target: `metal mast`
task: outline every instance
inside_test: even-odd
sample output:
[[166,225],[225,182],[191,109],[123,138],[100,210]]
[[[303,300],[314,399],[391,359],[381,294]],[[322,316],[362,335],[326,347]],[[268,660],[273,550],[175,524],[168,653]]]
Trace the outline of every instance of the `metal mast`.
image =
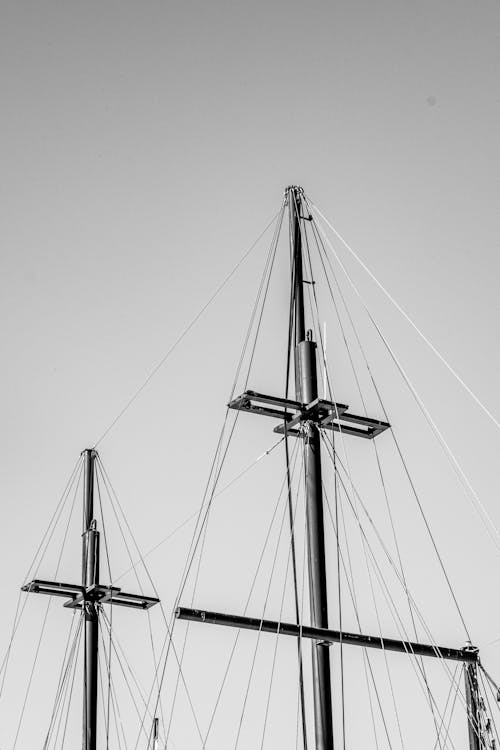
[[309,589],[311,626],[183,607],[177,608],[176,615],[179,619],[264,632],[311,640],[316,750],[334,750],[331,677],[329,646],[335,643],[401,653],[410,656],[421,656],[464,662],[470,750],[486,749],[481,722],[481,702],[478,689],[477,674],[479,656],[478,649],[469,644],[462,649],[329,629],[328,614],[321,456],[321,430],[341,433],[346,438],[375,439],[391,426],[386,422],[350,412],[348,405],[318,398],[316,346],[311,331],[306,328],[304,301],[304,284],[314,282],[305,278],[302,246],[303,222],[312,218],[303,214],[305,207],[303,189],[297,186],[286,188],[286,200],[289,208],[292,272],[294,352],[296,400],[247,390],[228,404],[229,408],[278,420],[273,432],[302,440],[304,445]]
[[92,449],[87,449],[83,451],[84,467],[83,530],[82,539],[82,563],[81,584],[75,584],[36,579],[21,587],[23,591],[63,597],[68,600],[63,607],[82,610],[85,621],[84,670],[83,679],[83,727],[82,750],[97,750],[98,664],[99,615],[103,604],[140,609],[148,609],[160,601],[156,598],[122,592],[120,588],[107,585],[101,585],[99,579],[99,534],[94,513],[95,463],[98,453]]
[[[321,439],[318,424],[313,420],[305,420],[302,424],[304,447],[309,587],[311,626],[328,629],[328,614],[322,482],[321,455]],[[297,187],[290,187],[287,192],[290,216],[292,248],[294,291],[295,369],[296,401],[308,404],[318,398],[316,355],[316,344],[312,338],[312,331],[306,331],[303,288],[303,266],[301,228],[302,190]],[[317,750],[333,750],[333,730],[330,661],[329,648],[315,641],[312,645],[313,685],[316,746]]]
[[[85,628],[84,663],[83,729],[83,750],[96,750],[97,724],[98,649],[99,621],[96,600],[87,600],[84,604]],[[82,537],[82,586],[88,589],[99,584],[99,533],[96,529],[96,521],[94,517],[94,485],[95,451],[88,449],[84,451],[84,513],[83,517],[84,525]]]

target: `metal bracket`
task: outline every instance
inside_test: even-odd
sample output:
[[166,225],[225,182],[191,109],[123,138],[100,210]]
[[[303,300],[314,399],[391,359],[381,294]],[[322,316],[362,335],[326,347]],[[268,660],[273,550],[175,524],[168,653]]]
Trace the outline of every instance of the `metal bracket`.
[[37,593],[55,596],[71,597],[64,605],[65,608],[76,609],[82,609],[86,602],[99,603],[106,603],[112,605],[141,609],[148,609],[160,602],[158,598],[122,592],[118,587],[100,585],[96,584],[86,588],[78,585],[35,579],[22,587],[23,591],[30,593]]
[[372,439],[390,427],[389,423],[358,415],[349,413],[347,405],[318,398],[308,404],[303,404],[293,400],[271,396],[253,391],[247,391],[229,403],[228,407],[235,410],[244,411],[279,419],[282,423],[274,428],[274,433],[301,437],[300,424],[305,421],[313,421],[321,428],[339,432],[343,434]]

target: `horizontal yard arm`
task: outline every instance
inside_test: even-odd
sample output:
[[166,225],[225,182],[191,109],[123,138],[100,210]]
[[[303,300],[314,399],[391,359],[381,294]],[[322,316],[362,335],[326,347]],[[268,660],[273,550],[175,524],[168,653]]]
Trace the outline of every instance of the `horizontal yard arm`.
[[311,639],[316,641],[326,646],[336,643],[400,652],[413,655],[434,657],[457,661],[477,663],[479,659],[478,650],[471,646],[460,649],[380,637],[319,628],[269,620],[265,620],[180,607],[176,611],[176,618],[187,620],[280,634]]

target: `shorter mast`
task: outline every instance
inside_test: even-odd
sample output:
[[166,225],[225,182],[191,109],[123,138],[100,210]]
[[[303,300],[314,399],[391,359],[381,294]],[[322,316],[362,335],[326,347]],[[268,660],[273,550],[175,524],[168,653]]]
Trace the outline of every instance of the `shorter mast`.
[[98,454],[94,449],[87,449],[83,452],[84,462],[84,484],[81,585],[35,579],[22,587],[23,591],[67,598],[64,608],[81,610],[85,619],[84,671],[83,676],[83,729],[82,750],[97,750],[98,677],[99,673],[98,658],[99,616],[104,603],[138,609],[148,609],[160,602],[157,598],[121,592],[121,588],[101,585],[99,579],[99,534],[94,512],[95,464]]

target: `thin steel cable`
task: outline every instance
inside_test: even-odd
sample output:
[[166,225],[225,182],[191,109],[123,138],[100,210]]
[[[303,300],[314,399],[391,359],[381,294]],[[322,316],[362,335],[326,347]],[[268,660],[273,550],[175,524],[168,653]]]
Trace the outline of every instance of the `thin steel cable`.
[[[376,698],[379,711],[389,747],[392,747],[392,745],[386,720],[382,704],[380,698],[371,662],[365,648],[365,657]],[[337,522],[335,525],[336,538],[339,539],[338,516],[337,517]],[[356,616],[358,621],[358,625],[361,633],[361,628],[359,616],[357,612],[357,604],[356,607]],[[325,497],[327,498],[326,489],[323,486]],[[354,587],[354,577],[352,577],[352,583]],[[327,500],[328,507],[330,505],[328,499]],[[343,488],[345,493],[346,491],[345,486]],[[333,517],[331,518],[333,523]],[[370,703],[371,701],[371,695],[370,697]],[[331,516],[331,509],[330,514]]]
[[[290,567],[291,555],[293,547],[292,543],[294,539],[294,532],[299,496],[297,491],[297,498],[292,513],[290,540],[283,584],[277,630],[274,641],[274,650],[266,706],[264,721],[262,732],[261,746],[261,750],[263,750],[268,720],[271,697],[274,676],[275,672],[278,646],[279,642],[279,630],[282,619],[288,576]],[[302,465],[305,463],[303,458]],[[301,443],[303,449],[303,441]],[[300,475],[299,477],[299,485],[300,483]]]
[[450,712],[448,723],[444,737],[444,743],[446,747],[446,743],[447,744],[454,712],[458,695],[459,695],[459,689],[458,691],[459,684],[457,680],[457,690],[455,690],[453,701]]
[[[113,579],[112,577],[109,550],[102,501],[98,472],[95,472],[95,476],[100,513],[103,532],[106,557],[110,587]],[[109,741],[110,704],[110,698],[111,692],[110,688],[111,670],[111,647],[109,651],[110,657],[110,661],[107,665],[108,684],[107,697],[106,742],[106,747],[108,747]],[[113,600],[111,597],[110,606],[110,639],[111,635],[113,618]]]
[[350,253],[383,293],[415,331],[464,389],[468,394],[499,430],[500,428],[500,423],[491,412],[437,349],[386,289],[378,280],[345,239],[333,226],[314,203],[310,201],[312,207],[329,227]]
[[[355,582],[350,550],[348,540],[342,503],[340,503],[340,509],[344,534],[347,559],[347,567],[340,547],[340,554],[344,575],[350,596],[358,628],[359,633],[363,633],[359,611],[355,587]],[[365,677],[365,681],[370,707],[370,711],[375,744],[377,749],[379,746],[377,732],[375,721],[368,665],[371,672],[371,665],[367,649],[363,647],[363,661]],[[324,495],[327,509],[336,539],[338,539],[340,534],[340,529],[335,524],[334,518],[328,496],[327,490],[323,486]]]
[[[122,660],[124,661],[137,689],[139,695],[143,703],[146,703],[144,696],[136,677],[129,663],[123,650],[119,645],[116,636],[112,635],[111,642],[114,653],[120,669],[140,723],[140,732],[142,731],[147,741],[149,737],[143,724],[143,716],[138,706],[124,667]],[[109,621],[104,611],[102,611],[102,621],[104,622],[109,633],[110,628]],[[152,713],[149,718],[153,718]],[[122,657],[120,659],[120,652]]]
[[[243,616],[247,612],[268,543],[284,490],[286,479],[285,474],[267,531],[250,588],[243,611]],[[204,747],[208,739],[215,717],[239,639],[241,630],[238,630],[233,643],[211,716],[207,731],[204,740]],[[261,630],[259,628],[257,641],[254,651],[249,677],[247,683],[238,729],[235,741],[235,750],[236,750],[238,743],[252,677]],[[264,618],[275,564],[275,557],[273,563],[267,590],[261,622]],[[281,538],[281,533],[283,525],[283,519],[279,531],[279,538]]]
[[75,642],[76,636],[73,632],[74,623],[76,618],[75,617],[77,611],[73,609],[73,617],[71,618],[62,661],[60,671],[59,681],[56,689],[56,693],[53,707],[44,743],[44,750],[47,748],[52,733],[56,715],[58,711],[60,698],[62,693],[67,675],[68,665],[69,665],[68,648],[72,654],[72,647],[70,647],[71,638],[72,634]]
[[[309,262],[309,271],[311,278],[312,293],[308,287],[308,296],[313,326],[316,332],[316,338],[319,338],[322,350],[324,349],[319,322],[319,315],[315,288],[314,285],[314,277],[308,243],[307,237],[307,233],[303,232],[306,236],[305,242],[306,254],[306,258]],[[377,735],[373,711],[373,707],[367,668],[367,662],[371,677],[387,738],[390,745],[390,740],[383,712],[375,682],[371,665],[368,655],[365,650],[364,658],[365,668],[365,673],[370,703],[375,741],[378,748]],[[337,421],[339,420],[339,416],[334,396],[332,393],[332,386],[328,372],[326,370],[325,374],[331,399],[335,405]],[[347,453],[343,438],[342,427],[339,425],[340,438],[347,462],[348,460]],[[316,319],[314,314],[316,309]]]
[[[73,673],[66,706],[64,727],[61,745],[61,749],[64,747],[67,730],[71,704],[73,693],[76,674],[76,670],[78,662],[77,658],[74,659]],[[82,625],[80,628],[80,635],[75,652],[77,654],[79,647],[81,641],[82,633],[85,630],[83,626],[83,617],[81,618]]]
[[104,718],[106,743],[106,750],[109,750],[109,700],[107,707],[105,697],[106,693],[103,682],[102,674],[104,665],[109,680],[109,674],[107,662],[103,663],[102,655],[98,652],[98,674],[100,690],[101,706]]
[[[306,565],[307,543],[307,517],[305,512],[304,514],[302,536],[303,541],[302,558],[302,573],[301,586],[300,609],[300,617],[299,621],[301,634],[302,632],[302,624],[304,621],[305,595],[306,591],[306,571],[307,563]],[[297,709],[297,725],[296,748],[298,750],[298,728],[299,712]],[[306,750],[305,745],[302,750]]]
[[[372,443],[382,487],[390,524],[397,557],[408,604],[415,639],[418,643],[419,638],[410,597],[408,595],[408,589],[405,572],[395,527],[393,516],[379,454],[377,443],[374,439]],[[437,722],[430,697],[430,689],[423,657],[421,657],[421,671],[429,696],[429,700],[437,733],[437,740],[440,746],[439,737],[439,730],[437,726]],[[342,294],[340,295],[348,315],[349,319],[363,356],[366,361],[366,356],[357,331]],[[352,369],[355,373],[354,363],[337,306],[335,305],[337,316],[342,332],[348,353]],[[355,374],[356,382],[358,387],[358,391],[361,398],[365,414],[367,414],[366,404],[356,372]],[[403,739],[398,715],[396,710],[396,714],[401,741],[403,746]],[[392,681],[391,683],[391,690],[395,701],[395,697],[392,688]],[[339,289],[338,282],[335,276],[334,277]],[[333,299],[333,293],[330,286],[330,290]]]
[[[179,663],[179,669],[177,674],[169,720],[166,737],[166,744],[168,744],[173,718],[178,691],[180,676],[185,654],[190,628],[190,624],[188,621],[184,636],[184,638]],[[208,520],[204,527],[203,536],[198,557],[198,562],[194,579],[193,590],[191,596],[190,606],[193,607],[199,579],[202,560],[205,547],[209,521]]]
[[[388,421],[387,413],[358,333],[335,273],[318,232],[318,228],[313,220],[312,226],[316,241],[319,254],[330,293],[349,358],[363,406],[366,415],[366,405],[354,364],[345,332],[321,252],[323,252],[332,272],[333,277],[360,351],[364,360],[366,368],[386,419]],[[407,594],[407,599],[416,642],[419,638],[407,585],[403,564],[396,533],[391,509],[376,442],[372,441],[389,517],[404,587]],[[427,689],[430,692],[424,661],[421,656],[421,669]],[[436,719],[433,712],[435,726],[439,739],[439,732]]]
[[[130,562],[133,564],[131,553],[127,542],[115,507],[115,502],[120,512],[126,527],[129,533],[137,553],[141,558],[144,570],[156,596],[159,598],[159,595],[149,570],[142,557],[141,551],[122,508],[116,492],[112,484],[99,456],[97,456],[97,463],[106,488],[111,506],[112,507],[126,547]],[[188,688],[181,670],[180,671],[182,680],[195,722],[201,737],[198,720],[196,714]],[[167,628],[167,638],[171,631],[161,600],[160,603],[160,609]],[[142,594],[142,585],[136,571],[135,567],[134,571],[138,585]],[[160,692],[158,692],[154,714],[156,713],[160,699]],[[157,678],[159,666],[159,662],[155,669],[155,673],[153,685]],[[146,706],[149,707],[149,703],[153,688],[152,688]],[[178,658],[174,648],[175,656],[179,665]],[[140,731],[137,741],[139,743]],[[152,639],[152,633],[150,635]]]
[[[319,338],[321,346],[319,351],[324,352],[325,348],[321,331],[319,309],[315,287],[315,276],[313,268],[308,237],[307,232],[304,227],[303,235],[305,240],[304,244],[306,249],[305,258],[308,265],[309,274],[312,288],[308,286],[308,295],[312,318],[316,332],[315,336]],[[341,635],[340,646],[340,670],[341,694],[342,738],[343,748],[345,750],[346,740],[345,711],[344,668],[344,653],[342,639]],[[337,571],[338,589],[337,594],[339,614],[339,625],[340,631],[342,634],[342,606],[341,591],[340,568],[340,535],[337,533],[336,540]],[[336,452],[334,447],[333,432],[332,434],[332,444],[334,468],[334,485],[336,526],[338,529],[338,504],[337,481],[335,468]],[[331,400],[335,401],[335,397],[331,385],[329,375],[325,367],[325,376]],[[343,443],[343,437],[341,434],[341,439]]]
[[[478,676],[481,682],[482,688],[483,688],[482,692],[488,708],[490,722],[490,726],[492,726],[496,737],[496,743],[500,746],[500,739],[495,722],[493,717],[493,713],[488,695],[487,689],[483,675],[486,673],[480,668],[478,672]],[[496,700],[496,696],[493,694],[495,700],[495,704],[498,709],[498,700]],[[491,693],[491,685],[487,685],[489,686]]]
[[92,448],[96,449],[130,407],[144,390],[153,378],[162,367],[173,352],[224,288],[274,222],[279,215],[279,211],[271,220],[245,253],[241,257],[236,264],[219,285],[199,311],[179,335],[163,357],[151,371],[142,384],[135,392],[118,414],[101,435]]
[[260,328],[268,290],[276,255],[277,246],[282,226],[284,211],[284,204],[282,204],[278,217],[261,278],[256,297],[243,343],[230,394],[230,400],[233,399],[236,387],[244,361],[251,335],[259,309],[260,301],[264,291],[264,297],[260,312],[258,319],[257,329],[252,347],[246,374],[244,389],[245,391],[247,385],[253,361],[257,339]]
[[[232,426],[225,450],[223,451],[220,466],[216,468],[217,458],[221,447],[228,414],[226,409],[226,414],[204,496],[201,504],[186,563],[171,619],[171,632],[160,683],[160,686],[163,682],[170,645],[172,641],[173,627],[172,622],[174,613],[186,584],[203,529],[211,509],[215,490],[229,447],[239,414],[238,412]],[[258,337],[269,286],[270,278],[272,272],[283,212],[283,205],[280,211],[281,216],[274,235],[263,276],[263,279],[267,277],[261,311],[258,321],[254,344],[252,349],[245,382],[247,383],[255,351],[255,343]],[[262,281],[252,313],[249,326],[237,370],[238,375],[241,367],[258,306],[263,286]],[[205,501],[212,476],[214,476],[213,489],[204,513],[203,510]],[[231,398],[234,394],[234,390],[236,386],[237,375],[233,384]]]
[[[147,616],[150,641],[152,652],[155,676],[157,677],[159,664],[156,659],[150,614],[148,610]],[[115,492],[110,483],[109,479],[106,474],[106,478],[113,492],[115,499],[128,530],[132,537],[133,542],[137,550],[139,549],[125,515]],[[131,553],[117,515],[116,510],[113,506],[113,500],[107,486],[108,495],[112,506],[129,556],[129,560],[132,561]],[[111,601],[109,622],[110,640],[113,628],[113,607]],[[98,487],[99,500],[103,525],[103,529],[105,529],[99,481],[97,481]],[[134,569],[135,577],[142,594],[142,587],[136,569]],[[110,690],[108,684],[108,722],[109,720],[109,708]],[[111,569],[108,556],[108,567],[110,580],[112,580]],[[102,461],[98,459],[98,466],[101,472],[103,471]],[[163,716],[163,705],[160,698],[160,710]],[[112,650],[110,647],[109,653],[111,660]],[[156,589],[153,584],[154,592],[158,596]],[[96,478],[98,479],[99,472],[96,472]],[[109,670],[108,678],[109,680],[111,672]],[[151,575],[149,577],[152,584]]]
[[[82,469],[82,459],[79,457],[68,480],[65,488],[52,515],[46,530],[41,540],[30,565],[23,581],[23,585],[27,583],[29,578],[37,573],[46,553],[51,538],[58,523],[67,501],[79,467]],[[21,622],[27,603],[29,597],[25,596],[22,607],[20,608],[23,591],[20,589],[13,619],[11,631],[8,644],[0,668],[0,672],[2,679],[0,686],[0,699],[2,696],[6,678],[9,661],[14,639]],[[37,559],[50,532],[50,535],[44,550],[37,564]]]
[[[373,325],[395,363],[429,425],[434,433],[465,492],[466,496],[477,513],[496,547],[500,552],[500,533],[471,483],[455,457],[443,436],[433,421],[424,403],[410,382],[408,377],[397,361],[393,352],[369,310],[362,297],[323,230],[319,229],[332,253],[336,259],[353,290],[360,300],[370,321]],[[363,354],[368,372],[380,403],[385,412],[380,394],[358,338],[358,343]],[[330,259],[325,250],[325,254],[335,279],[336,277],[330,262]],[[336,283],[339,289],[338,281]]]
[[[182,595],[196,551],[204,526],[208,521],[208,515],[211,509],[214,497],[214,493],[237,421],[238,412],[235,419],[218,469],[214,471],[214,468],[224,432],[228,411],[226,411],[226,416],[219,440],[218,446],[201,506],[198,515],[198,519],[188,555],[188,560],[182,577],[178,595],[176,599],[176,605]],[[271,277],[284,210],[284,203],[279,212],[280,218],[277,224],[271,245],[270,250],[257,296],[252,312],[248,329],[244,342],[231,392],[232,399],[250,336],[254,321],[256,317],[262,290],[265,289],[260,313],[258,317],[257,327],[251,351],[245,382],[245,389],[248,381],[255,352],[256,344],[261,324]],[[204,513],[203,508],[208,491],[208,485],[214,472],[215,478],[211,495]],[[198,533],[196,533],[200,518],[202,518]]]
[[297,639],[298,674],[299,686],[299,697],[302,726],[303,749],[307,750],[307,728],[305,708],[304,679],[302,648],[302,632],[299,602],[299,596],[297,574],[295,535],[294,531],[295,521],[292,504],[292,478],[290,472],[290,460],[288,442],[288,438],[285,424],[285,454],[287,477],[287,492],[292,562],[292,570],[294,590],[295,617],[296,623],[299,627],[299,635]]
[[[320,340],[322,351],[324,348],[322,338],[319,316],[319,309],[316,292],[314,284],[314,276],[308,240],[305,242],[306,256],[308,263],[312,289],[308,288],[312,318],[316,323],[315,329]],[[378,614],[374,589],[371,577],[365,543],[363,535],[361,534],[362,547],[364,552],[365,564],[371,589],[372,597],[378,620]],[[344,442],[343,431],[339,423],[339,434],[340,440],[345,456],[349,481],[352,486],[352,477],[347,447]],[[374,681],[374,687],[388,743],[391,745],[389,734],[385,718],[378,694],[378,689]],[[333,385],[328,373],[325,373],[331,400],[335,403],[335,408],[337,412],[337,421],[339,416],[336,404],[337,404],[335,393],[333,389]],[[394,691],[392,691],[396,715],[399,727],[399,718],[394,696]],[[391,688],[392,684],[388,663],[386,659],[386,666]],[[335,452],[332,438],[332,449],[334,452],[334,467],[335,465]],[[342,643],[341,645],[341,660],[342,658]],[[344,711],[344,704],[342,700],[342,708]],[[345,723],[343,727],[345,734]]]
[[[344,652],[342,639],[343,623],[343,613],[341,589],[340,541],[340,533],[336,534],[336,553],[337,575],[337,602],[339,618],[339,629],[341,634],[340,643],[340,669],[341,691],[341,705],[342,727],[342,744],[343,750],[346,750],[345,702],[344,667]],[[334,460],[334,492],[335,514],[335,526],[339,530],[338,519],[339,499],[337,473],[336,475],[334,440],[332,435],[332,441]]]
[[[171,619],[169,640],[167,651],[165,656],[160,684],[161,689],[165,675],[170,646],[172,646],[178,665],[179,661],[173,642],[173,629],[176,622],[174,618],[176,610],[185,587],[205,525],[208,521],[215,491],[230,444],[239,414],[237,411],[225,448],[222,452],[223,440],[229,409],[226,409],[226,415],[211,469],[195,530],[191,544],[178,592],[175,601]],[[214,477],[213,485],[206,508],[203,513],[205,499],[207,498],[212,476]],[[193,709],[193,713],[201,742],[203,743],[203,737]],[[190,701],[189,692],[183,678],[187,696]],[[220,463],[217,462],[222,453]]]
[[[177,526],[151,548],[142,554],[142,559],[136,560],[133,566],[129,568],[114,579],[113,584],[117,582],[131,571],[135,567],[141,564],[144,559],[148,557],[162,545],[169,540],[179,531],[183,528],[199,514],[199,510],[196,510],[186,518]],[[257,465],[260,461],[273,452],[275,448],[279,446],[284,441],[284,437],[273,444],[268,450],[261,454],[250,464],[246,467],[231,480],[220,490],[214,494],[214,500],[225,492],[242,477]]]
[[[346,333],[325,266],[321,251],[324,247],[318,234],[314,221],[311,224],[316,246],[333,304],[353,375],[361,401],[365,415],[367,415],[366,403],[354,362]],[[406,580],[392,515],[386,486],[379,457],[376,441],[371,441],[373,446],[390,521],[397,553],[402,575],[406,586]],[[384,655],[387,674],[390,685],[397,724],[402,747],[404,747],[404,741],[388,661],[384,649]],[[345,307],[355,335],[359,343],[359,337],[342,294],[341,299]],[[326,362],[324,352],[326,347],[322,346],[321,350],[325,367],[326,380],[329,381],[329,376],[326,369]],[[334,444],[334,436],[332,432],[331,440],[334,465],[336,455]],[[410,600],[408,599],[411,615],[417,641],[418,638],[413,616]],[[314,296],[316,314],[319,322],[319,311],[315,293]],[[367,564],[367,569],[373,598],[374,594],[369,568]],[[309,264],[312,273],[312,261],[308,245],[307,248]],[[374,598],[374,606],[377,611],[377,604]],[[422,658],[422,667],[425,674],[425,669]],[[377,619],[381,628],[380,621],[377,613]],[[341,663],[342,661],[342,647],[341,649]]]
[[[262,632],[262,623],[265,617],[278,556],[281,539],[287,513],[288,503],[286,503],[283,514],[276,544],[262,612],[260,624],[253,654],[251,666],[247,683],[240,719],[234,750],[236,750],[238,745],[245,711],[249,695],[252,679],[254,674],[256,659]],[[292,472],[292,479],[295,472],[299,451],[299,444],[297,443],[294,449]],[[270,694],[269,692],[263,731],[262,742],[264,738]],[[285,586],[288,572],[289,562],[290,556],[288,556],[285,580]],[[276,652],[276,647],[273,659],[273,666],[270,687],[272,684],[272,676],[274,672],[274,664]],[[284,483],[280,491],[280,499],[284,492]],[[284,481],[288,484],[288,470]],[[302,473],[302,467],[299,476],[299,484]],[[294,515],[293,524],[295,521],[295,513]],[[285,496],[288,497],[288,491]],[[280,612],[280,621],[281,619],[281,610]]]
[[[108,679],[107,682],[109,699],[107,710],[112,710],[115,719],[116,739],[120,747],[121,743],[116,718],[116,713],[112,696],[113,687],[111,667],[112,633],[112,624],[110,620],[108,629],[109,633],[109,647],[108,649],[102,628],[100,630],[101,643],[104,654],[104,662]],[[106,749],[109,745],[109,716],[106,715],[106,708],[104,702],[104,695],[105,693],[102,681],[101,669],[100,673],[101,683],[101,692],[103,700],[103,712],[106,722]]]
[[[418,394],[378,325],[374,319],[355,285],[326,236],[325,238],[353,289],[359,298],[368,316],[411,392],[443,448],[446,448],[446,452],[472,492],[473,490],[464,473],[436,425],[432,419],[422,400]],[[468,630],[442,559],[419,498],[408,470],[405,461],[394,434],[394,430],[391,430],[415,498],[444,576],[463,626],[468,640],[471,640]]]
[[[411,659],[411,663],[424,694],[428,699],[430,707],[434,706],[439,714],[439,710],[432,694],[427,691],[425,684],[421,684],[422,677],[419,674],[421,667],[419,660],[412,651],[407,651],[408,655],[414,657],[416,664]],[[393,617],[397,629],[402,640],[408,640],[408,635],[403,623],[399,619],[397,615],[397,609],[391,598],[390,593],[381,588],[388,603],[392,603],[389,609]],[[349,579],[347,576],[347,571],[341,552],[341,557],[344,570],[359,629],[360,634],[363,632],[361,625],[355,593],[354,589],[349,585]],[[380,585],[381,577],[381,573],[377,573],[378,566],[370,545],[369,541],[366,540],[369,553],[374,564],[374,570]],[[327,493],[325,488],[325,496],[328,510],[335,534],[338,533],[334,524],[333,516],[328,499]],[[345,485],[339,474],[339,480],[353,512],[356,515],[355,509],[351,502]],[[348,558],[351,574],[351,578],[354,586],[354,579],[348,546],[347,548]],[[372,669],[368,654],[366,654],[371,674]],[[439,657],[439,651],[436,646],[436,653]],[[344,536],[347,538],[344,525]],[[435,643],[431,635],[430,640]],[[356,520],[360,523],[359,519]]]
[[76,672],[78,661],[78,652],[81,639],[81,634],[84,620],[82,612],[78,620],[77,629],[68,665],[68,677],[64,686],[64,690],[61,696],[59,710],[59,717],[57,723],[57,728],[54,741],[54,748],[56,747],[61,729],[63,726],[63,720],[67,713],[65,708],[68,698],[71,694]]
[[[305,708],[304,679],[302,651],[302,633],[300,625],[301,621],[300,616],[296,557],[292,503],[292,485],[290,473],[290,462],[288,438],[288,433],[286,427],[287,410],[285,408],[284,434],[287,480],[289,520],[292,550],[292,562],[296,621],[300,628],[297,640],[297,646],[299,689],[299,699],[302,727],[303,749],[307,750],[307,728]],[[289,395],[289,385],[291,370],[294,317],[295,284],[294,280],[295,264],[292,262],[292,273],[290,289],[288,332],[285,387],[285,400]],[[289,231],[290,241],[290,256],[292,255],[291,240],[291,235]],[[291,215],[289,211],[289,219],[291,222]]]
[[213,478],[217,468],[217,463],[219,454],[222,449],[224,434],[228,418],[229,410],[226,409],[225,415],[212,462],[208,478],[192,536],[178,590],[172,610],[170,621],[167,625],[167,634],[164,640],[160,654],[160,659],[163,663],[160,681],[160,689],[166,673],[168,658],[171,647],[177,659],[175,647],[173,643],[173,633],[176,622],[175,617],[175,612],[183,590],[185,585],[191,564],[205,520],[210,509],[210,505],[205,509],[205,502],[208,497]]
[[[362,532],[366,539],[368,551],[373,564],[373,568],[379,584],[388,604],[390,603],[389,611],[391,612],[397,628],[403,640],[410,640],[405,627],[399,615],[398,610],[393,600],[370,544],[362,525],[361,526]],[[414,601],[413,602],[414,607],[424,629],[427,633],[429,639],[435,650],[436,655],[439,659],[444,670],[448,677],[452,677],[451,673],[445,659],[443,659],[438,646]],[[338,476],[355,517],[357,512],[352,504],[345,486],[342,479],[339,474]],[[421,669],[419,660],[412,650],[406,652],[413,656],[419,670]],[[358,495],[362,507],[371,525],[374,526],[369,515],[364,507],[361,497]],[[431,692],[429,698],[440,716],[439,709]],[[389,561],[396,575],[400,575],[389,557]],[[465,698],[461,694],[462,702],[465,706]],[[383,547],[384,551],[387,557],[387,550]],[[360,519],[356,518],[359,525]],[[375,529],[376,534],[379,532]]]
[[[118,720],[119,722],[123,740],[127,749],[126,735],[123,726],[117,697],[112,674],[111,675],[110,683],[111,689],[111,704],[113,707],[113,713],[115,721],[116,734],[118,743],[120,743],[120,733],[118,725]],[[109,663],[109,655],[106,640],[101,628],[100,634],[106,663]],[[109,642],[111,649],[113,646],[111,640]]]
[[[445,720],[450,700],[456,686],[456,678],[457,670],[462,666],[457,662],[453,674],[453,681],[451,681],[444,708],[442,714],[441,720],[438,732],[438,736],[434,744],[433,750],[436,750],[438,743],[441,748],[441,735],[444,730],[445,736],[445,746],[452,716],[452,711],[449,717],[447,726],[445,728]],[[453,700],[452,707],[455,705]],[[456,697],[456,689],[455,691],[455,699]]]
[[[19,736],[24,715],[37,663],[45,628],[50,607],[53,598],[49,598],[42,625],[28,682],[22,707],[17,728],[13,746],[13,750],[15,750]],[[78,488],[78,484],[75,491],[62,542],[55,570],[54,577],[57,578],[58,573],[63,554],[68,533],[75,505],[76,495]]]

